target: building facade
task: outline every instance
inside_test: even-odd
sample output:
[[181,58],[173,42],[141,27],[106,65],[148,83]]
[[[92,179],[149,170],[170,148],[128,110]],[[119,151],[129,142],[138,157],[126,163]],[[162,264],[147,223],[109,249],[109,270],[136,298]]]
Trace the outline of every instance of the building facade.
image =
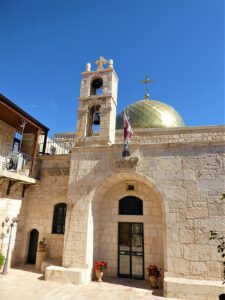
[[[118,78],[113,67],[113,61],[100,58],[97,62],[97,70],[91,72],[91,65],[87,64],[86,71],[82,73],[81,89],[78,107],[77,129],[75,133],[56,134],[56,141],[64,141],[66,147],[70,146],[69,154],[57,155],[57,150],[51,155],[40,155],[36,157],[40,166],[39,179],[29,186],[23,196],[19,195],[20,189],[12,185],[10,193],[6,195],[7,189],[6,179],[2,180],[0,201],[1,209],[1,216],[19,214],[19,221],[12,249],[12,264],[17,265],[36,261],[37,241],[46,238],[47,244],[47,253],[42,263],[47,280],[57,280],[75,283],[88,283],[93,277],[93,266],[96,261],[105,260],[109,265],[107,276],[147,279],[148,275],[146,269],[149,264],[155,264],[162,268],[161,284],[166,296],[190,299],[216,299],[223,289],[221,282],[223,267],[214,242],[209,240],[210,229],[225,232],[225,204],[220,198],[225,189],[225,147],[225,126],[217,126],[185,127],[181,117],[174,109],[159,101],[146,99],[136,102],[127,108],[134,134],[129,146],[130,157],[122,158],[123,144],[123,132],[120,128],[121,116],[116,117]],[[7,244],[7,235],[2,245]]]

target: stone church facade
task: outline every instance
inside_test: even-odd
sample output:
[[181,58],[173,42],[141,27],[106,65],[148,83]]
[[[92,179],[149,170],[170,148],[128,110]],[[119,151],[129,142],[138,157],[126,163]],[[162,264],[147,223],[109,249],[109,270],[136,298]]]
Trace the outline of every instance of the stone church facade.
[[[217,299],[223,288],[221,281],[223,267],[214,242],[209,241],[209,230],[225,231],[225,204],[220,198],[225,189],[225,150],[224,146],[225,138],[224,126],[201,126],[197,127],[173,126],[155,126],[133,127],[134,135],[129,145],[130,157],[122,157],[123,143],[123,129],[115,130],[118,82],[118,78],[114,69],[112,59],[107,62],[99,58],[97,70],[91,72],[91,65],[87,64],[86,71],[82,73],[81,89],[78,107],[77,129],[75,133],[60,134],[66,139],[72,136],[73,143],[68,154],[36,156],[40,166],[39,179],[27,189],[23,198],[19,187],[13,187],[10,194],[6,195],[8,181],[2,180],[0,187],[0,216],[2,220],[7,215],[19,214],[19,220],[12,245],[12,265],[27,263],[32,230],[38,231],[38,239],[47,238],[47,253],[42,264],[46,266],[45,275],[47,280],[56,280],[77,283],[88,283],[93,277],[93,266],[96,261],[103,260],[107,261],[109,266],[106,276],[148,279],[146,267],[150,264],[157,264],[162,270],[161,282],[165,296],[189,299]],[[65,228],[59,232],[53,232],[54,208],[60,204],[66,205]],[[100,118],[100,125],[93,126],[94,117]],[[155,104],[154,109],[158,112],[157,101],[144,99]],[[177,115],[168,110],[169,119]]]

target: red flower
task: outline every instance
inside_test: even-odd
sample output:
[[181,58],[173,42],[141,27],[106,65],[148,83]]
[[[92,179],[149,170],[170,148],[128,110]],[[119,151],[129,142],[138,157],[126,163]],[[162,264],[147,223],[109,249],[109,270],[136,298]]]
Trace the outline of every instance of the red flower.
[[95,270],[97,271],[101,271],[101,272],[108,268],[107,262],[101,261],[103,262],[96,262],[95,265]]
[[149,276],[153,276],[160,277],[161,275],[160,270],[162,269],[160,269],[155,265],[151,265],[148,267],[147,268],[149,275]]

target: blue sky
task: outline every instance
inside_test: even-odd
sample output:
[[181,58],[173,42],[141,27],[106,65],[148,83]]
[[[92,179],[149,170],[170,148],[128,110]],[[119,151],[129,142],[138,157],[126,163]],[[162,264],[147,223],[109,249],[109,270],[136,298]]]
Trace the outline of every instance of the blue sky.
[[0,0],[0,92],[50,128],[52,134],[56,132],[70,132],[75,131],[80,83],[80,73],[85,70],[86,63],[91,62],[94,69],[94,63],[100,55],[114,60],[114,66],[119,78],[118,113],[128,104],[143,98],[144,94],[144,87],[140,82],[147,73],[154,81],[150,90],[151,98],[159,100],[173,106],[182,116],[186,125],[191,126],[224,124],[224,0],[58,0]]

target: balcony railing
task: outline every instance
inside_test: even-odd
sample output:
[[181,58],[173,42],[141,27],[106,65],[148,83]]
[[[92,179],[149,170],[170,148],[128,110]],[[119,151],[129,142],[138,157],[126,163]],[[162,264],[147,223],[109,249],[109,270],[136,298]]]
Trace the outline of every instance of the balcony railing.
[[[75,134],[73,133],[66,133],[62,134],[57,134],[52,138],[48,138],[46,145],[46,147],[45,154],[50,155],[62,155],[69,154],[71,150],[71,148],[73,148],[75,144]],[[39,154],[41,154],[43,149],[44,142],[42,141],[40,141],[39,146]]]
[[6,145],[2,144],[0,146],[0,171],[7,171],[18,174],[33,178],[38,179],[39,177],[40,164],[38,160],[25,153],[24,153],[17,151],[16,152],[10,151],[10,145],[4,144]]

